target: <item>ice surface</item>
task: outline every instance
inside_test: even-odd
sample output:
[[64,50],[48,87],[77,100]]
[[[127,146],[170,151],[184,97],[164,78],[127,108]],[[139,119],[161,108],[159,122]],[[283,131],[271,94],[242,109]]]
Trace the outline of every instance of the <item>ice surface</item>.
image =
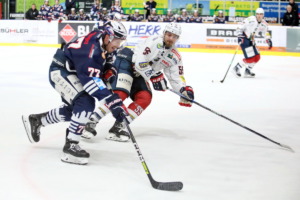
[[[0,119],[1,127],[0,154],[1,158],[0,173],[0,199],[57,200],[73,199],[138,200],[285,200],[300,200],[300,137],[299,133],[300,111],[300,57],[263,56],[255,68],[257,77],[253,79],[238,79],[230,73],[223,84],[211,82],[222,79],[232,58],[232,54],[182,53],[187,83],[194,88],[196,101],[240,123],[253,129],[278,142],[290,145],[297,153],[286,151],[274,144],[196,105],[190,108],[185,108],[178,105],[179,97],[170,92],[154,92],[152,103],[139,119],[134,122],[131,127],[152,174],[157,181],[181,181],[185,184],[181,192],[168,192],[156,190],[152,188],[144,171],[132,143],[121,143],[104,140],[105,135],[114,122],[111,114],[102,120],[97,128],[99,135],[92,141],[81,141],[82,146],[91,154],[88,166],[80,166],[67,164],[60,161],[67,123],[58,124],[42,128],[41,142],[34,144],[29,143],[21,119],[21,114],[40,113],[61,105],[60,97],[48,82],[48,70],[55,48],[33,47],[2,47],[0,55],[1,69],[0,77],[1,111]],[[234,63],[243,58],[238,54]]]

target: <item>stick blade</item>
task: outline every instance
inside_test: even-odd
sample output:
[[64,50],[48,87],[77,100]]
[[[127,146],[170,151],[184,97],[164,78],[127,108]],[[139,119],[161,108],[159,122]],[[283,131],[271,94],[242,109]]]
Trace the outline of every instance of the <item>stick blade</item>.
[[178,191],[182,189],[183,187],[183,183],[181,182],[154,182],[156,183],[151,185],[156,189],[167,191]]
[[289,146],[284,144],[280,144],[280,146],[294,153],[295,151]]

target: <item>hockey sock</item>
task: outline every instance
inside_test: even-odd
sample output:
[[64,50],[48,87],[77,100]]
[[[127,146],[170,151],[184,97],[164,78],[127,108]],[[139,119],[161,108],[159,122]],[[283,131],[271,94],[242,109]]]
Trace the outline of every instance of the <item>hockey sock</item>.
[[72,114],[72,112],[71,107],[65,104],[61,106],[61,107],[50,110],[47,114],[47,115],[42,117],[41,120],[43,126],[48,126],[46,125],[57,123],[59,122],[70,121]]
[[131,122],[135,119],[150,105],[152,98],[152,96],[150,92],[146,91],[140,91],[134,95],[134,102],[131,103],[128,107],[128,111],[130,118],[128,118],[128,121]]

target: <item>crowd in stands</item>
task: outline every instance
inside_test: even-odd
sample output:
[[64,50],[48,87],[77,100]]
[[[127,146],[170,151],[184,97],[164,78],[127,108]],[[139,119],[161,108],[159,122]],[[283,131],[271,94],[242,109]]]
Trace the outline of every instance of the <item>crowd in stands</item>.
[[[26,19],[49,20],[47,21],[56,20],[62,20],[101,21],[106,21],[115,17],[121,20],[131,21],[166,22],[191,23],[202,23],[204,20],[199,14],[197,10],[191,11],[193,12],[189,14],[186,9],[182,9],[179,14],[173,14],[171,9],[168,10],[166,15],[157,15],[156,4],[155,0],[150,0],[144,3],[145,15],[140,13],[140,9],[135,9],[133,14],[125,15],[122,8],[120,4],[120,0],[115,0],[114,3],[109,10],[106,8],[101,6],[99,0],[95,0],[95,4],[91,7],[90,13],[85,13],[83,9],[76,11],[75,0],[66,0],[66,10],[63,9],[62,5],[60,5],[59,0],[56,0],[54,5],[52,6],[49,5],[49,0],[45,0],[43,4],[38,11],[35,4],[32,4],[32,7],[27,11],[26,15]],[[293,0],[289,0],[290,2],[287,8],[287,12],[284,16],[282,20],[282,25],[291,26],[298,26],[298,6]],[[217,15],[213,15],[213,23],[219,23],[223,24],[227,23],[228,17],[225,17],[223,11],[219,10]]]

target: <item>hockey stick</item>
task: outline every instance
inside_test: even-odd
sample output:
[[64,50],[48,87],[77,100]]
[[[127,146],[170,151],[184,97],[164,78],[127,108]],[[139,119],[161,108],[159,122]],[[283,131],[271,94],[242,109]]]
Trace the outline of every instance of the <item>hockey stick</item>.
[[214,111],[207,107],[193,100],[191,100],[186,97],[180,93],[175,91],[174,90],[169,88],[168,90],[172,92],[189,101],[211,112],[233,123],[255,134],[265,139],[270,141],[271,142],[284,148],[291,151],[292,152],[294,152],[294,150],[290,147],[287,145],[282,144],[271,139],[255,131],[254,130],[247,127],[227,117]]
[[130,137],[138,154],[139,157],[145,171],[148,177],[153,188],[161,190],[170,191],[178,191],[182,189],[183,187],[183,183],[181,182],[158,182],[154,180],[151,174],[143,156],[139,147],[131,130],[129,126],[129,123],[124,115],[123,116],[124,120],[123,120],[130,135]]
[[234,55],[228,68],[224,77],[220,82],[223,83],[224,82],[227,75],[230,69],[234,59],[238,51],[240,44],[240,42],[236,48]]

